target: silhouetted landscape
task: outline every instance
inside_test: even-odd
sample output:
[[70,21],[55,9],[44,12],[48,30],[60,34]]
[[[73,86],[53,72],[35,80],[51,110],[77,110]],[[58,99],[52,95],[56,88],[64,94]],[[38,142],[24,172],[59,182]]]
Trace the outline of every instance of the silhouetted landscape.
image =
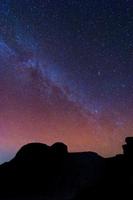
[[132,192],[133,182],[133,138],[129,137],[131,138],[126,138],[126,144],[123,145],[123,154],[115,156],[110,158],[104,158],[93,152],[69,153],[65,144],[61,143],[56,143],[51,146],[45,144],[37,143],[31,143],[24,146],[19,150],[14,158],[9,162],[5,163],[0,166],[0,199],[50,199],[75,200],[104,199],[108,199],[123,198],[128,199]]

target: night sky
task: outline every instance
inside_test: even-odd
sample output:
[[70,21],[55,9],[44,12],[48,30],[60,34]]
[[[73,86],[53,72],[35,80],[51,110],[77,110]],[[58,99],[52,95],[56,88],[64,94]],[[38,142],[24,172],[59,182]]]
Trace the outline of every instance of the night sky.
[[104,156],[110,156],[121,152],[121,146],[126,136],[133,136],[133,0],[25,0],[0,0],[0,163],[10,159],[19,148],[26,143],[31,142],[41,142],[51,144],[57,141],[65,142],[69,147],[69,151],[95,151]]

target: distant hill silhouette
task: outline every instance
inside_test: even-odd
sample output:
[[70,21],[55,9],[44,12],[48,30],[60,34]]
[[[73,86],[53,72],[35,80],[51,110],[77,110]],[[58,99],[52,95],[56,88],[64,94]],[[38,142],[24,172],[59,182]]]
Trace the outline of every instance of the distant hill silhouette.
[[129,137],[125,139],[126,143],[123,147],[123,154],[119,155],[109,158],[104,158],[93,152],[69,153],[66,145],[62,143],[58,142],[50,146],[45,144],[37,143],[32,143],[25,145],[19,150],[14,158],[10,161],[1,165],[0,168],[0,199],[18,199],[22,200],[27,199],[41,199],[52,200],[56,199],[61,200],[72,200],[107,199],[123,198],[128,199],[132,193],[133,185],[133,138]]

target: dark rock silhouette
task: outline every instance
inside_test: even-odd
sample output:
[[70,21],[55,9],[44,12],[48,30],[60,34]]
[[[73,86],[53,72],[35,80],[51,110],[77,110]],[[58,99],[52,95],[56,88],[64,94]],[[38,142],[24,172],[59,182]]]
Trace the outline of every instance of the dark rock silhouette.
[[48,145],[39,143],[31,143],[26,145],[25,145],[19,150],[14,159],[15,161],[16,162],[22,164],[26,164],[26,166],[28,162],[29,165],[33,164],[34,161],[36,163],[40,161],[42,162],[42,159],[45,158],[50,157],[50,150],[49,152],[50,147]]
[[62,156],[67,154],[68,152],[68,150],[67,145],[64,144],[60,142],[56,142],[58,143],[54,143],[51,147],[51,150],[55,153],[56,153],[57,156]]
[[25,145],[21,148],[13,159],[9,162],[5,163],[0,166],[0,199],[18,199],[33,199],[42,199],[51,200],[55,199],[62,200],[73,200],[104,199],[111,199],[122,198],[129,199],[129,196],[132,195],[133,181],[133,138],[129,137],[125,139],[126,143],[123,147],[123,154],[114,157],[108,158],[104,158],[93,152],[69,153],[66,145],[60,142],[55,143],[51,147],[45,144],[37,143],[32,143]]
[[126,144],[123,145],[123,154],[119,155],[114,156],[116,157],[108,158],[104,159],[105,167],[103,178],[100,183],[100,184],[95,185],[95,187],[89,187],[87,186],[81,189],[75,197],[74,200],[78,200],[99,199],[123,199],[125,198],[127,200],[132,198],[133,180],[133,137],[129,137],[125,139]]

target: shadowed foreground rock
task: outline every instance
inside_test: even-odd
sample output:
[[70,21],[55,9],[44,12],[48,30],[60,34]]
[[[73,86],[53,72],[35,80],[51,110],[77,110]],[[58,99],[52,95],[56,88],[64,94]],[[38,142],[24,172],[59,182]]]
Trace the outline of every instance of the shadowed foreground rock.
[[52,145],[51,147],[47,145],[39,143],[31,143],[24,146],[20,149],[16,155],[11,161],[0,166],[0,199],[20,199],[24,200],[28,199],[37,200],[42,199],[51,200],[55,199],[62,200],[73,200],[104,199],[112,199],[125,197],[125,199],[129,199],[129,195],[130,195],[133,188],[133,138],[126,138],[126,143],[123,147],[124,153],[111,158],[104,158],[95,153],[91,152],[73,153],[69,153],[65,144],[59,142]]

